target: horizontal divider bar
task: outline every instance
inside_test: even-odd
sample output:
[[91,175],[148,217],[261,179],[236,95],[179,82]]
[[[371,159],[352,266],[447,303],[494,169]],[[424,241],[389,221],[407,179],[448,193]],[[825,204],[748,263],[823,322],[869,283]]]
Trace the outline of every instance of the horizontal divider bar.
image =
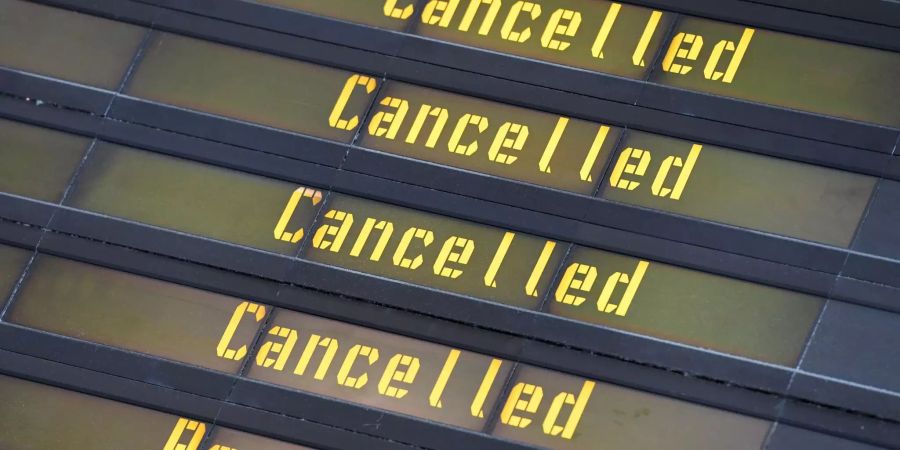
[[[224,244],[184,237],[165,247],[184,249],[196,248],[197,253],[214,256],[206,264],[241,273],[243,268],[230,264],[223,268],[221,261],[252,261],[257,276],[366,300],[373,303],[327,303],[323,299],[308,304],[274,299],[275,283],[226,272],[61,234],[48,231],[40,244],[44,252],[203,288],[334,318],[356,322],[365,317],[364,324],[482,352],[487,352],[539,365],[677,397],[693,391],[688,398],[718,405],[718,399],[727,397],[727,392],[708,392],[724,385],[684,377],[675,370],[782,395],[786,394],[790,370],[613,331],[574,323],[544,314],[520,311],[455,295],[302,262],[290,277],[288,267],[269,266],[277,271],[265,270],[264,264],[251,259],[257,251],[234,249],[227,255],[216,249]],[[134,229],[136,248],[183,259],[185,255],[169,252],[152,243],[171,240],[162,235],[148,238],[148,230]],[[423,317],[386,309],[382,305],[435,315],[468,325],[439,321],[436,325],[422,326]],[[121,233],[100,222],[91,221],[84,224],[97,232],[92,238],[105,240]],[[873,408],[872,414],[890,414],[892,399],[885,397],[862,407]],[[650,376],[646,379],[636,376],[634,367],[639,367]],[[668,369],[663,371],[647,366],[635,366],[630,361]],[[842,407],[842,395],[832,401]],[[482,331],[471,329],[470,324],[486,329]],[[508,333],[500,336],[488,329]],[[844,390],[860,389],[849,384]]]

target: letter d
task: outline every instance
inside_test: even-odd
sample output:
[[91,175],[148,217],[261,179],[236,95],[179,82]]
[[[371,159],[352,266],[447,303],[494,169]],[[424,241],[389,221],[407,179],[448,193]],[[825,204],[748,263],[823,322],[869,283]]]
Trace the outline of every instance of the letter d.
[[[543,432],[548,435],[555,436],[560,436],[566,440],[572,438],[592,393],[596,382],[585,380],[580,392],[577,397],[573,394],[568,392],[561,392],[554,399],[543,423]],[[572,409],[568,419],[564,426],[558,425],[557,421],[564,405],[572,405]]]
[[[724,83],[730,83],[732,82],[749,45],[754,34],[755,29],[749,28],[745,28],[741,38],[737,45],[732,41],[724,40],[719,41],[713,50],[704,70],[704,78],[712,80],[720,80]],[[733,52],[733,56],[724,73],[720,71],[716,70],[723,53],[727,51]]]
[[[674,200],[679,200],[694,168],[696,162],[702,149],[702,145],[694,143],[685,161],[680,157],[674,156],[670,156],[665,159],[662,164],[651,187],[653,195],[661,197],[668,197]],[[682,168],[674,186],[670,188],[664,186],[670,171],[674,167]]]
[[[631,276],[620,272],[613,273],[608,279],[602,291],[597,304],[598,311],[611,314],[614,310],[616,315],[625,316],[634,297],[639,287],[643,277],[646,271],[649,266],[649,262],[641,260],[638,264],[634,272]],[[625,284],[626,288],[623,297],[617,304],[610,304],[610,300],[615,291],[618,284]]]

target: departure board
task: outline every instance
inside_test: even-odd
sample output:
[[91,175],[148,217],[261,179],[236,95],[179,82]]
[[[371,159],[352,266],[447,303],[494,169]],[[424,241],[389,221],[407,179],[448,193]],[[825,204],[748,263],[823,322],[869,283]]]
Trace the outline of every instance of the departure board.
[[[678,416],[684,427],[692,428],[715,423],[734,430],[723,442],[717,433],[683,436],[683,446],[715,449],[722,445],[751,448],[762,441],[770,425],[764,421],[663,398],[497,358],[291,311],[276,310],[271,306],[211,294],[184,287],[40,254],[27,281],[6,319],[11,323],[210,368],[235,373],[243,360],[250,362],[245,377],[478,431],[487,430],[490,411],[500,409],[500,419],[492,433],[543,445],[557,446],[557,439],[570,440],[573,448],[589,448],[599,430],[593,424],[619,408],[658,410],[660,414]],[[646,427],[668,428],[671,419],[661,418],[633,429],[635,440]],[[512,390],[504,394],[504,379],[514,384]],[[603,401],[594,400],[594,391],[603,392]],[[261,340],[255,350],[252,345],[257,334]],[[515,366],[518,376],[509,380]],[[607,398],[614,393],[618,401]],[[193,436],[203,435],[195,429]]]
[[140,448],[170,450],[320,449],[787,450],[806,449],[900,450],[900,86],[900,6],[884,0],[865,0],[848,9],[783,2],[714,2],[571,0],[124,0],[113,2],[0,0],[0,449],[17,450]]
[[[900,91],[895,80],[900,76],[900,58],[897,53],[814,39],[747,26],[693,17],[680,17],[673,30],[676,13],[616,2],[587,0],[493,1],[437,0],[418,5],[413,0],[360,2],[351,7],[326,9],[301,1],[274,1],[262,2],[392,29],[404,28],[397,23],[409,23],[410,33],[443,41],[634,79],[648,79],[656,83],[795,109],[895,127],[900,126],[896,105],[900,100]],[[654,57],[658,52],[663,56],[654,64]],[[384,23],[386,16],[395,21]]]

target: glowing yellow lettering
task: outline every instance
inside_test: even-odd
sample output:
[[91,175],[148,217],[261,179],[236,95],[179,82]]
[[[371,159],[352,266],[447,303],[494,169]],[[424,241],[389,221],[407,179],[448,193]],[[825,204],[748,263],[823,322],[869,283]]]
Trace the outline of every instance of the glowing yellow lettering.
[[413,383],[420,367],[420,359],[409,355],[397,354],[390,359],[386,368],[379,382],[378,387],[379,393],[386,396],[400,399],[407,395],[409,390],[392,386],[390,382],[394,381],[409,384]]
[[409,144],[414,144],[417,140],[427,117],[434,117],[434,123],[425,144],[429,148],[435,148],[438,140],[448,119],[449,114],[446,109],[439,107],[432,107],[431,105],[423,104],[420,109],[406,138],[405,142]]
[[490,391],[496,379],[496,377],[502,364],[502,360],[493,358],[484,376],[477,392],[470,407],[470,412],[474,417],[484,418],[483,406]]
[[603,22],[595,40],[592,46],[591,52],[594,58],[604,59],[603,48],[608,38],[614,24],[621,9],[621,4],[616,3],[612,3]]
[[632,63],[636,66],[645,67],[646,65],[644,57],[650,42],[662,16],[662,12],[653,10],[652,12],[639,41],[632,56]]
[[581,23],[582,18],[580,12],[567,9],[557,9],[552,15],[544,32],[541,38],[541,43],[543,47],[560,51],[564,51],[571,45],[570,42],[555,39],[556,36],[561,36],[574,37]]
[[328,337],[323,338],[316,334],[312,334],[310,337],[298,363],[294,370],[294,374],[302,376],[305,372],[318,347],[325,347],[325,353],[314,375],[314,379],[319,380],[324,380],[328,370],[339,348],[339,344],[337,339]]
[[[179,418],[168,440],[163,448],[165,450],[197,450],[205,434],[206,428],[204,423],[184,418]],[[190,440],[188,444],[179,443],[183,435],[188,431],[193,432],[190,436]]]
[[342,211],[332,209],[327,211],[324,217],[339,222],[341,225],[322,224],[313,236],[313,247],[322,250],[329,250],[336,253],[339,252],[346,237],[353,223],[353,214]]
[[[622,189],[633,190],[639,186],[641,182],[624,179],[622,175],[631,174],[638,176],[644,176],[651,161],[650,151],[628,147],[620,155],[610,177],[610,185],[616,188]],[[638,159],[637,164],[629,163],[631,158]]]
[[[741,38],[737,45],[732,41],[722,40],[715,46],[707,63],[704,70],[704,78],[712,80],[720,80],[725,83],[730,83],[732,82],[754,34],[755,30],[751,28],[745,28]],[[722,55],[726,51],[733,52],[733,56],[724,73],[716,70]]]
[[580,170],[579,174],[582,181],[592,181],[591,171],[593,170],[596,160],[608,134],[609,127],[604,125],[599,128],[588,154]]
[[469,156],[475,153],[478,148],[478,144],[477,140],[465,145],[459,144],[468,125],[476,125],[479,134],[484,132],[488,127],[488,119],[481,116],[467,113],[458,120],[449,140],[448,145],[449,150],[453,153]]
[[411,259],[404,256],[413,238],[423,240],[423,246],[427,247],[433,242],[434,236],[432,231],[420,228],[410,227],[404,234],[393,256],[393,263],[398,266],[414,270],[418,268],[422,264],[424,259],[422,254],[417,255]]
[[515,236],[515,233],[507,231],[505,232],[500,244],[485,274],[484,279],[485,285],[491,287],[497,287],[496,276],[505,258],[507,252]]
[[397,6],[397,0],[386,0],[383,9],[384,15],[389,17],[401,19],[406,19],[410,17],[414,11],[414,6],[411,4],[407,5],[402,9]]
[[[348,119],[341,118],[345,108],[356,86],[363,86],[367,94],[371,94],[378,85],[375,79],[364,75],[354,74],[348,78],[333,108],[329,117],[329,126],[344,130],[354,130],[359,123],[359,116],[355,115]],[[407,7],[411,10],[411,5]]]
[[422,14],[422,22],[431,25],[437,24],[440,27],[447,28],[450,24],[453,16],[459,4],[459,0],[430,0],[426,5]]
[[[298,338],[296,330],[285,327],[275,326],[269,330],[267,334],[271,336],[276,336],[284,339],[283,343],[267,341],[261,346],[256,358],[256,365],[268,368],[271,367],[279,371],[283,370],[285,364],[291,353]],[[277,359],[270,357],[270,353],[278,355]]]
[[[543,422],[542,427],[544,433],[551,436],[559,436],[565,439],[572,439],[572,438],[590,398],[595,385],[593,381],[585,380],[580,392],[577,397],[573,393],[562,392],[557,395],[552,402],[548,413]],[[566,405],[571,405],[572,407],[569,417],[564,426],[557,425],[557,421],[562,409]]]
[[456,236],[451,236],[445,242],[433,266],[434,273],[437,275],[454,279],[458,278],[464,271],[447,267],[447,262],[463,265],[467,264],[475,248],[474,241]]
[[[597,310],[606,313],[612,313],[614,310],[616,315],[621,316],[625,316],[639,287],[643,277],[650,264],[646,261],[640,261],[635,271],[630,277],[626,274],[619,272],[612,274],[608,279],[601,293],[597,303]],[[626,289],[622,298],[618,304],[610,304],[610,300],[618,284],[625,284]]]
[[[679,200],[689,179],[703,146],[699,144],[694,144],[684,162],[681,157],[671,156],[667,157],[663,162],[651,187],[653,195],[663,197],[668,197],[674,200]],[[682,169],[677,179],[675,185],[671,188],[663,186],[672,167],[677,167]]]
[[[684,75],[688,73],[693,69],[691,65],[675,63],[675,58],[679,58],[692,61],[697,59],[703,46],[703,41],[702,36],[688,33],[680,32],[673,39],[662,62],[663,71]],[[689,44],[690,48],[681,48],[683,44]]]
[[555,241],[546,241],[541,253],[526,284],[525,289],[526,293],[531,296],[536,297],[538,296],[537,286],[556,245]]
[[363,372],[359,377],[350,376],[349,374],[357,358],[361,356],[366,357],[369,365],[373,365],[379,358],[379,349],[357,344],[352,347],[348,353],[337,375],[337,380],[340,385],[360,389],[366,385],[368,380],[367,372]]
[[[521,151],[525,144],[529,134],[529,130],[528,126],[509,122],[505,122],[500,128],[497,133],[489,151],[489,160],[503,164],[511,164],[516,161],[518,157],[501,151],[503,149],[507,149]],[[513,134],[514,138],[508,136]]]
[[365,223],[350,253],[350,256],[359,257],[373,229],[382,230],[369,258],[372,261],[379,261],[386,247],[393,232],[394,227],[392,222],[388,222],[383,220],[377,221],[373,218],[367,218]]
[[300,228],[293,233],[285,231],[301,199],[305,198],[309,198],[314,206],[320,203],[323,196],[320,191],[304,187],[298,187],[292,194],[274,230],[274,235],[275,239],[293,243],[296,243],[302,239],[305,233],[304,229]]
[[256,322],[262,321],[266,313],[265,306],[245,301],[237,306],[221,337],[216,349],[217,356],[227,359],[238,361],[242,360],[246,355],[248,350],[247,345],[243,345],[237,349],[233,349],[229,348],[230,344],[239,325],[241,320],[245,314],[253,314]]
[[569,121],[569,119],[565,117],[559,117],[556,125],[550,139],[547,144],[539,162],[539,169],[545,173],[551,173],[550,162]]
[[442,403],[441,398],[444,390],[454,369],[460,355],[460,351],[455,349],[451,349],[432,390],[429,396],[429,405],[436,408],[442,408]]
[[488,35],[498,14],[501,7],[501,0],[470,0],[469,5],[458,28],[460,31],[467,32],[470,28],[481,5],[488,4],[488,10],[478,30],[478,34],[483,36]]
[[[536,385],[520,382],[513,387],[505,404],[500,416],[502,423],[520,428],[524,428],[530,425],[532,419],[515,414],[518,411],[530,413],[536,413],[540,405],[543,395],[543,391],[541,387]],[[527,399],[523,398],[527,395]]]
[[396,138],[397,133],[407,113],[409,107],[407,100],[390,97],[385,97],[378,103],[386,108],[393,108],[397,112],[378,111],[373,117],[369,124],[368,131],[371,135],[382,137],[392,140]]
[[523,12],[529,13],[530,17],[532,21],[536,20],[541,14],[541,6],[533,2],[520,0],[513,5],[508,15],[501,28],[501,37],[506,40],[521,43],[527,42],[531,35],[531,27],[526,27],[520,31],[514,31],[513,29],[520,14]]
[[587,298],[569,293],[569,290],[573,290],[585,292],[590,292],[597,277],[597,271],[596,267],[588,265],[576,263],[572,263],[566,270],[560,281],[557,289],[555,293],[555,300],[558,302],[575,306],[581,305]]

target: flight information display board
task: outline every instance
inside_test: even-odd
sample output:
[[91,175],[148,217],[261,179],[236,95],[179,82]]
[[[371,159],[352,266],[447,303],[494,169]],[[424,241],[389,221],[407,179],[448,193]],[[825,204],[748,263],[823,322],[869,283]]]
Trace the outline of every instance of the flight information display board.
[[[552,314],[788,366],[795,366],[824,303],[821,298],[634,257],[432,214],[338,193],[287,183],[163,155],[100,142],[93,145],[91,159],[81,167],[79,184],[69,191],[65,204],[76,208],[287,255],[332,266],[527,309],[540,309],[546,297]],[[66,289],[76,277],[59,284]],[[307,236],[307,246],[298,245]],[[73,137],[73,146],[82,144]]]
[[[66,0],[0,0],[0,448],[14,450],[64,448],[196,450],[400,448],[597,449],[900,449],[900,149],[900,52],[900,28],[809,10],[726,0],[714,8],[666,1],[520,0],[123,0],[119,3]],[[763,129],[735,119],[746,111],[785,119],[778,129]],[[577,80],[634,88],[635,98],[609,97]],[[847,144],[846,131],[895,143],[891,149]],[[642,95],[670,96],[679,108],[661,109],[640,102]],[[521,67],[545,75],[546,82],[523,82]],[[719,109],[721,117],[692,113]]]
[[[485,432],[546,446],[585,449],[615,429],[625,443],[645,441],[644,433],[656,429],[645,445],[660,446],[661,431],[672,426],[689,429],[709,427],[710,432],[683,434],[677,446],[695,448],[757,448],[769,430],[769,422],[645,393],[480,354],[255,303],[50,256],[38,255],[28,278],[5,317],[10,323],[170,359],[219,371],[237,374],[243,360],[249,361],[246,378],[362,404],[472,430]],[[607,418],[620,410],[635,411],[612,424]],[[499,421],[491,432],[486,419],[499,410]],[[642,418],[641,410],[654,411],[652,418]],[[627,431],[620,429],[623,420],[630,422]],[[505,393],[504,382],[513,388]]]
[[[415,1],[359,2],[350,7],[323,8],[315,1],[291,0],[255,0],[261,2],[395,30],[408,28],[410,33],[435,39],[633,79],[648,79],[659,84],[895,127],[900,126],[896,105],[900,100],[900,89],[895,81],[900,75],[900,57],[894,53],[694,17],[682,18],[672,31],[675,13],[616,2],[589,0],[489,1],[443,0],[426,2],[417,13]],[[652,56],[660,52],[663,56],[654,67]]]

